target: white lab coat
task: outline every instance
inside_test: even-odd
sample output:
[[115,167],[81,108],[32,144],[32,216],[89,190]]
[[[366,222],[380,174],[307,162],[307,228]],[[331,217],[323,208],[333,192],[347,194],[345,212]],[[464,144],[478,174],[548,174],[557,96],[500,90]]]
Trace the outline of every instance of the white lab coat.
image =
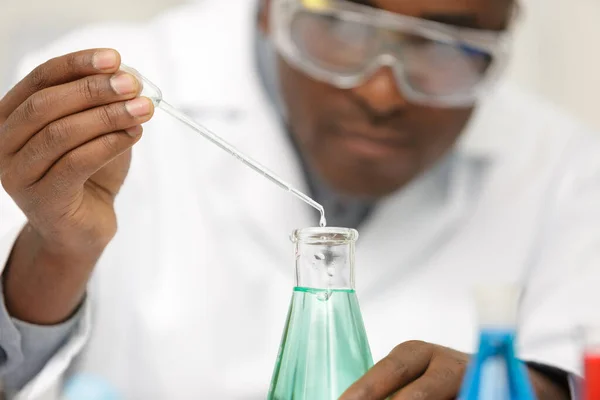
[[[71,340],[22,392],[20,399],[54,398],[56,383],[78,353],[75,369],[95,373],[109,380],[128,399],[263,399],[267,392],[293,284],[293,251],[288,236],[292,229],[316,224],[315,215],[308,207],[159,111],[147,126],[143,139],[135,148],[131,170],[116,203],[120,230],[97,265],[83,322]],[[476,347],[476,318],[471,299],[470,286],[480,281],[524,279],[528,287],[521,308],[520,355],[526,359],[554,365],[576,374],[580,371],[578,341],[567,336],[580,322],[599,322],[600,246],[600,145],[595,137],[556,111],[510,89],[502,88],[486,101],[458,145],[452,169],[444,176],[428,174],[383,201],[362,228],[357,247],[357,289],[374,357],[379,360],[403,340],[421,339],[471,353]],[[306,190],[299,164],[258,81],[253,58],[253,0],[211,0],[177,9],[147,25],[94,27],[76,33],[26,62],[24,72],[48,57],[87,47],[113,47],[122,51],[124,61],[143,72],[162,88],[166,99],[191,111],[196,118],[301,188]],[[2,192],[0,222],[0,266],[4,264],[24,218]]]

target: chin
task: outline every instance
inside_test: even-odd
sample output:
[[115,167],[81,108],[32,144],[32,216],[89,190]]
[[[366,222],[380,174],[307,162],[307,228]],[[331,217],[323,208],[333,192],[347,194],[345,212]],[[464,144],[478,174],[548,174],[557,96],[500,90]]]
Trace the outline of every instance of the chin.
[[350,185],[340,184],[333,184],[331,185],[337,193],[345,196],[369,200],[377,200],[389,196],[402,188],[407,183],[389,183],[373,184],[373,182],[354,182]]
[[395,174],[391,175],[389,170],[384,173],[378,173],[365,168],[358,170],[338,169],[332,168],[322,172],[322,176],[331,188],[341,195],[346,196],[370,200],[376,200],[391,195],[406,186],[419,172],[405,171],[401,174],[397,169]]
[[388,196],[401,189],[421,173],[422,167],[420,158],[413,152],[406,152],[393,158],[373,159],[366,159],[341,150],[334,152],[316,151],[311,153],[312,163],[318,173],[329,187],[340,195],[364,199],[373,200]]

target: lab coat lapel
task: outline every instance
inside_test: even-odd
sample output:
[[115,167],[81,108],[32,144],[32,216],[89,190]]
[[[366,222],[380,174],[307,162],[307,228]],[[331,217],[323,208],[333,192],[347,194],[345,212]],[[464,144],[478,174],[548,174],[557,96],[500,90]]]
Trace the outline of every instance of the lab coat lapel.
[[382,295],[390,295],[385,291],[392,288],[396,290],[403,287],[402,281],[409,279],[412,273],[426,267],[428,263],[452,237],[452,235],[465,219],[475,197],[470,196],[480,176],[473,164],[480,162],[475,160],[465,160],[458,156],[453,156],[397,193],[382,202],[362,228],[357,250],[357,287],[363,299],[368,302]]
[[402,288],[402,279],[409,279],[413,271],[434,264],[448,242],[456,239],[458,229],[467,221],[479,198],[484,178],[493,172],[511,144],[509,133],[515,130],[514,123],[510,121],[499,121],[496,115],[502,115],[502,109],[507,106],[503,87],[499,87],[478,107],[466,129],[459,139],[451,155],[436,167],[400,191],[381,202],[371,219],[363,226],[357,252],[358,277],[357,281],[363,295],[368,299],[384,293],[386,287]]

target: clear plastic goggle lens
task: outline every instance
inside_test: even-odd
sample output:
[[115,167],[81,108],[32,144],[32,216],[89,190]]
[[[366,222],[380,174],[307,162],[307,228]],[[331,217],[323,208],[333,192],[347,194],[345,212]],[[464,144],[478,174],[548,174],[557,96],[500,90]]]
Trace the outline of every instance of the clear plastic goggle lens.
[[322,75],[330,74],[334,83],[336,75],[355,78],[357,84],[365,79],[368,72],[378,60],[390,60],[390,55],[395,61],[394,69],[398,79],[402,79],[415,92],[428,96],[446,96],[470,91],[484,78],[492,62],[492,56],[484,50],[478,49],[457,43],[437,41],[421,35],[380,28],[357,20],[343,19],[336,16],[301,11],[295,14],[290,25],[291,41],[300,53],[300,57],[322,70]]
[[427,41],[418,45],[406,46],[401,57],[402,70],[407,81],[413,90],[426,95],[439,96],[446,96],[470,91],[480,83],[485,76],[491,64],[491,57],[486,54],[466,51],[462,48],[452,45]]
[[377,54],[379,42],[377,30],[373,27],[353,21],[344,21],[331,16],[303,12],[299,12],[293,20],[290,27],[293,41],[303,55],[320,66],[333,72],[350,73],[358,71],[366,67],[368,62]]

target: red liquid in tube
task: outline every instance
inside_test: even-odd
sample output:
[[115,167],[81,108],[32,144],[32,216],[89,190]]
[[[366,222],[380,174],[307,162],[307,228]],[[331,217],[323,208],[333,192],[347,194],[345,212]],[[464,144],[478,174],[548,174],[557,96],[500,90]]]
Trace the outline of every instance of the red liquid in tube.
[[600,400],[600,352],[596,353],[589,353],[584,356],[584,367],[585,379],[584,388],[583,392],[585,400]]

